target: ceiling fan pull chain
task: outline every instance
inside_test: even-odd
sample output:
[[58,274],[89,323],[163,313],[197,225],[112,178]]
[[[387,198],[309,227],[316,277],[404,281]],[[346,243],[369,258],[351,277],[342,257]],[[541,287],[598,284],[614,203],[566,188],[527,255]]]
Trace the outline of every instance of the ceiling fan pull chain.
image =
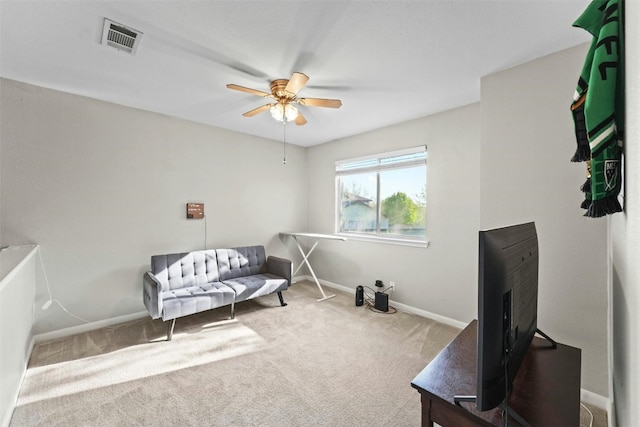
[[286,165],[286,120],[283,116],[283,165]]

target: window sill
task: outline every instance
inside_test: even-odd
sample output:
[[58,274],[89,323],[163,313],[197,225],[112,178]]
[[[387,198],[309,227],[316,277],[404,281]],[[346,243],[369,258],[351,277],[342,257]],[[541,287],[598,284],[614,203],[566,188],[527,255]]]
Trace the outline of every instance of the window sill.
[[429,240],[425,241],[406,240],[402,239],[395,238],[387,238],[376,236],[371,236],[358,234],[344,233],[335,233],[335,235],[347,238],[349,240],[362,241],[376,243],[389,244],[394,245],[411,247],[428,248],[430,244]]

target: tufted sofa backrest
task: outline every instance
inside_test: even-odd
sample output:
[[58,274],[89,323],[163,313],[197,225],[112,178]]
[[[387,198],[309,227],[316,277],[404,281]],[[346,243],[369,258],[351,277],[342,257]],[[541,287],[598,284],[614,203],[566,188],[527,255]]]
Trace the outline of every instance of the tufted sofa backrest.
[[151,257],[151,271],[161,283],[163,291],[171,290],[213,282],[220,281],[219,277],[217,255],[215,250],[203,250],[177,254],[155,255]]
[[265,271],[266,267],[266,258],[264,246],[249,246],[230,249],[216,249],[218,264],[218,268],[221,281],[260,273]]

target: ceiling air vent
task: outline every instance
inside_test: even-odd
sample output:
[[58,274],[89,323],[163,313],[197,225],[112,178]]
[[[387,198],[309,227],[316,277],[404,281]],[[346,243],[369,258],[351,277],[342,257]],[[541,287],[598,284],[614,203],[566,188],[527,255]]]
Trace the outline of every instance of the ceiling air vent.
[[135,54],[142,36],[142,33],[138,31],[105,18],[104,23],[102,39],[102,44],[107,45],[128,53],[132,55]]

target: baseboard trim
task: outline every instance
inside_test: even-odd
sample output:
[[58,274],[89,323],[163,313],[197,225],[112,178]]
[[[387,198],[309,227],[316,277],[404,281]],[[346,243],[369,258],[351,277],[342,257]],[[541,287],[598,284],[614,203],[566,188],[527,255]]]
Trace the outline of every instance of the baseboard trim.
[[56,339],[80,333],[86,332],[127,322],[140,319],[149,316],[148,312],[144,311],[135,313],[83,324],[71,327],[35,335],[34,338],[35,343]]
[[[461,321],[443,316],[405,304],[390,300],[389,303],[399,310],[431,319],[463,330],[468,324]],[[610,418],[611,410],[611,403],[610,399],[587,390],[581,388],[580,400],[585,403],[606,411],[608,419]],[[334,283],[326,280],[318,279],[318,281],[321,285],[336,289],[351,294],[355,294],[355,288],[350,287]],[[309,276],[296,276],[293,280],[294,283],[300,280],[304,280],[313,282],[313,277]]]
[[[402,311],[428,318],[460,329],[464,329],[467,326],[468,322],[467,323],[454,319],[443,316],[405,304],[390,299],[389,304]],[[355,293],[355,288],[353,288],[338,284],[329,281],[318,279],[318,282],[322,285],[349,293]],[[313,282],[313,277],[309,276],[296,276],[293,280],[294,283],[299,280],[305,280]]]
[[610,399],[587,390],[581,389],[580,399],[583,403],[591,405],[597,408],[605,410],[608,418],[611,413],[611,403]]

